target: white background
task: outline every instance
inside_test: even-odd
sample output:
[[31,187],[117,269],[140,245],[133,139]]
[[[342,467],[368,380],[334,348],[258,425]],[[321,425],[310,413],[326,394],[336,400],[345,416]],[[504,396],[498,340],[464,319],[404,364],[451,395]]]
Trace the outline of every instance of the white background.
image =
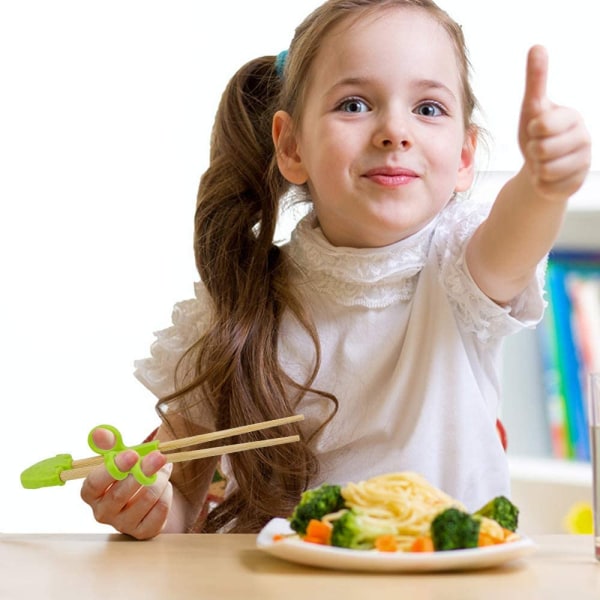
[[[2,283],[0,298],[1,456],[0,531],[103,531],[79,499],[79,482],[41,490],[21,490],[18,474],[28,465],[58,453],[71,453],[76,459],[88,456],[87,433],[97,423],[111,423],[121,429],[127,443],[135,443],[157,425],[153,397],[132,377],[132,361],[148,355],[153,331],[168,326],[173,303],[191,296],[196,275],[192,251],[192,219],[198,180],[207,163],[209,133],[219,97],[230,75],[248,59],[285,50],[300,19],[320,3],[316,0],[267,0],[216,2],[173,0],[70,0],[0,0],[0,252]],[[494,138],[488,155],[482,159],[482,169],[511,171],[521,164],[515,141],[526,50],[535,42],[549,47],[551,63],[550,96],[558,102],[578,106],[596,139],[600,130],[596,63],[600,44],[592,13],[596,1],[506,0],[502,2],[443,1],[442,5],[462,24],[471,50],[475,87],[485,112],[481,120]]]

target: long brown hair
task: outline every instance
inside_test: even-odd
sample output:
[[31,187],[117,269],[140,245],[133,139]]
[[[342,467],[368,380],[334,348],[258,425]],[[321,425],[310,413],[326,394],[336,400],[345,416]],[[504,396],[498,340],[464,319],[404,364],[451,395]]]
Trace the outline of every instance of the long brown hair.
[[[193,423],[194,406],[208,406],[215,427],[222,429],[293,414],[302,396],[311,390],[331,404],[331,419],[338,402],[330,393],[310,389],[321,362],[318,334],[289,278],[295,266],[273,240],[282,199],[289,187],[277,168],[271,134],[272,118],[277,109],[287,110],[296,125],[301,122],[303,102],[312,68],[323,38],[334,25],[350,17],[357,18],[365,13],[399,6],[426,10],[445,27],[454,42],[463,86],[465,125],[469,126],[476,102],[469,84],[469,66],[461,28],[430,0],[329,0],[317,9],[296,29],[282,77],[275,69],[275,56],[267,56],[249,62],[236,73],[225,90],[217,113],[211,140],[210,163],[200,182],[195,218],[194,248],[198,272],[212,300],[212,323],[188,352],[177,371],[177,392],[158,403],[159,412],[168,425],[172,409],[185,417],[177,422]],[[207,532],[222,531],[255,532],[272,517],[288,515],[318,471],[318,462],[305,435],[299,443],[230,455],[230,459],[237,486],[223,503],[210,512],[201,529]],[[278,363],[278,343],[283,313],[293,316],[306,330],[313,340],[316,360],[308,381],[293,382]],[[298,424],[271,433],[259,432],[256,437],[301,433]],[[184,486],[193,486],[193,472],[189,466]],[[191,431],[177,431],[179,435],[191,435]]]

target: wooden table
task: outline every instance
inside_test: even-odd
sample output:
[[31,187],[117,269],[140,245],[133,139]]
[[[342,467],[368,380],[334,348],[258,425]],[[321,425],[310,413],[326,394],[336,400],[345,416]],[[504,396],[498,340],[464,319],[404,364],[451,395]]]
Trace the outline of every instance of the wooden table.
[[273,599],[296,600],[406,599],[415,600],[553,600],[600,600],[600,563],[594,559],[592,536],[533,536],[540,550],[520,561],[489,570],[430,574],[383,574],[328,571],[285,562],[256,549],[254,535],[162,535],[150,542],[136,542],[124,536],[95,534],[0,534],[0,599],[5,600],[110,600],[180,600],[231,600]]

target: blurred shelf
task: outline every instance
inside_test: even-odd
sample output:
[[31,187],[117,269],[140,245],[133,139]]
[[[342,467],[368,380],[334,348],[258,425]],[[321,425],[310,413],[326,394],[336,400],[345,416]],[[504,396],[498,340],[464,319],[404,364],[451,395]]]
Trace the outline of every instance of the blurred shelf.
[[569,524],[568,515],[574,510],[581,510],[582,506],[592,506],[592,472],[590,463],[580,463],[550,459],[538,459],[525,457],[509,458],[511,477],[511,499],[519,507],[519,529],[527,535],[538,534],[574,533]]
[[558,485],[566,485],[592,488],[592,469],[590,463],[543,458],[521,457],[509,457],[509,465],[511,477],[515,481],[524,481],[546,483],[554,483]]

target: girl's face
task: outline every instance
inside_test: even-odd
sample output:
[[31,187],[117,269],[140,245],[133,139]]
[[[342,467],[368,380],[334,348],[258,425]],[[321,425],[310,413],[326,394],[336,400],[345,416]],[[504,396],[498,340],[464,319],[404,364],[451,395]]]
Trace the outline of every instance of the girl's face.
[[289,115],[282,112],[276,113],[273,128],[280,169],[287,180],[297,184],[307,183],[323,233],[333,245],[355,247],[380,247],[396,242],[418,231],[434,218],[450,200],[454,191],[465,191],[472,184],[475,134],[465,134],[462,108],[461,85],[454,46],[447,32],[423,10],[396,8],[369,15],[352,23],[342,22],[327,35],[314,62],[299,130],[293,134]]

